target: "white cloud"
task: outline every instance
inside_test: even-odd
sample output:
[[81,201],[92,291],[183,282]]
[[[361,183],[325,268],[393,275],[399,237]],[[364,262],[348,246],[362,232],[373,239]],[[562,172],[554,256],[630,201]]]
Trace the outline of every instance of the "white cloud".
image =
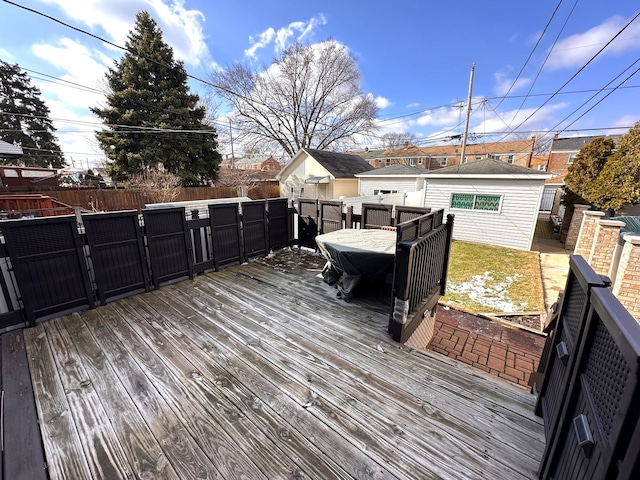
[[47,3],[59,6],[69,18],[94,30],[99,27],[103,32],[99,34],[116,44],[123,46],[129,31],[133,28],[136,14],[144,10],[148,12],[162,30],[164,41],[171,46],[177,59],[182,60],[187,64],[197,66],[209,55],[202,27],[205,18],[201,11],[185,9],[184,0],[169,0],[167,4],[162,0],[129,0],[125,2],[115,2],[111,0],[85,0],[81,2],[74,0],[42,0]]
[[[547,62],[547,66],[553,69],[567,68],[581,66],[591,58],[625,26],[629,20],[618,15],[607,19],[600,24],[582,33],[572,35],[558,42],[551,53]],[[601,55],[618,54],[627,51],[640,49],[640,43],[636,40],[640,35],[640,24],[633,23],[605,49]]]
[[411,103],[407,105],[406,108],[416,108],[420,106],[420,103]]
[[257,37],[251,36],[249,40],[251,45],[251,47],[244,52],[246,56],[254,58],[256,57],[256,52],[258,49],[266,47],[270,43],[271,43],[276,34],[274,29],[270,27],[266,30],[258,35]]
[[381,109],[383,109],[387,108],[392,105],[392,102],[387,99],[387,98],[380,96],[379,96],[375,98],[375,100],[376,106]]
[[461,114],[462,112],[460,108],[443,107],[433,110],[426,111],[424,115],[420,116],[416,121],[417,126],[434,126],[438,127],[445,126],[457,125],[460,121],[462,117]]
[[624,115],[613,122],[612,125],[614,127],[628,128],[633,126],[640,121],[640,115]]
[[521,89],[526,87],[531,84],[531,78],[520,77],[514,84],[514,79],[510,77],[509,73],[505,71],[499,71],[494,73],[494,78],[496,82],[494,89],[497,95],[500,96],[515,92]]
[[543,130],[557,121],[555,114],[558,111],[568,106],[568,103],[560,103],[547,105],[539,109],[535,107],[527,109],[520,109],[496,113],[486,110],[483,114],[483,120],[479,123],[473,125],[470,131],[479,134],[487,133],[502,132],[515,128],[528,131]]
[[269,44],[274,43],[274,51],[279,52],[286,48],[294,36],[296,40],[301,40],[310,35],[321,26],[327,23],[325,16],[320,14],[306,21],[295,21],[284,27],[279,28],[277,31],[271,26],[257,36],[251,36],[249,39],[251,47],[245,51],[245,56],[255,58],[257,50],[268,46]]
[[110,63],[110,59],[100,52],[89,50],[86,46],[67,38],[61,38],[57,45],[43,44],[36,44],[32,46],[33,51],[36,56],[66,73],[60,76],[63,82],[36,82],[45,98],[62,102],[70,107],[85,108],[96,105],[104,99],[103,88],[104,77],[107,67]]

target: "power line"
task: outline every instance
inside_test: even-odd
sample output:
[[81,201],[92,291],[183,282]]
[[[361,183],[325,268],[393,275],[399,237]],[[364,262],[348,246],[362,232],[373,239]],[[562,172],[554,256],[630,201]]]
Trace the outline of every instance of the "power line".
[[530,119],[539,111],[553,98],[565,87],[574,79],[597,57],[619,36],[640,16],[639,12],[594,55],[575,73],[553,94],[546,100],[524,120],[516,127],[512,131],[512,132],[519,129],[525,123]]
[[[520,77],[533,55],[540,43],[557,12],[561,5],[563,0],[560,0],[556,6],[552,14],[535,44],[524,63],[513,82],[506,93],[505,98],[511,91],[515,86]],[[501,105],[502,101],[495,107],[497,108]]]

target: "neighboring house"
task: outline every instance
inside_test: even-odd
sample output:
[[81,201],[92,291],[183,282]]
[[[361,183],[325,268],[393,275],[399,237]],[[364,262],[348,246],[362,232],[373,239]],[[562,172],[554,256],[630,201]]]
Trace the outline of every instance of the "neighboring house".
[[227,155],[221,164],[221,168],[235,168],[241,170],[253,171],[272,172],[280,171],[282,167],[279,162],[275,160],[272,156],[260,155],[249,155],[241,157],[235,157]]
[[[442,145],[419,147],[405,143],[403,147],[374,152],[366,151],[357,153],[369,162],[376,169],[398,164],[417,167],[429,170],[433,170],[459,164],[461,155],[461,145]],[[462,162],[463,164],[490,158],[525,167],[538,168],[539,160],[533,165],[533,151],[535,144],[535,136],[530,139],[515,141],[468,144],[465,151],[465,156]]]
[[530,250],[532,243],[545,181],[552,176],[547,173],[493,159],[488,159],[461,165],[444,168],[424,174],[426,187],[424,207],[444,208],[446,214],[451,213],[455,215],[453,239],[496,245],[523,250]]
[[0,140],[0,162],[5,163],[14,163],[23,156],[23,151],[21,147],[12,144],[4,141]]
[[358,179],[354,175],[374,169],[366,161],[356,155],[304,148],[300,150],[292,159],[278,174],[276,178],[280,181],[281,194],[289,198],[307,198],[330,199],[338,198],[342,196],[349,197],[358,196]]
[[368,196],[372,195],[405,192],[416,192],[424,189],[424,184],[424,169],[400,164],[390,166],[354,175],[360,180],[359,192],[361,196]]
[[568,172],[568,167],[572,164],[574,159],[582,147],[596,138],[603,137],[607,137],[613,139],[615,143],[619,140],[620,135],[603,136],[602,135],[577,137],[559,138],[557,133],[553,140],[549,157],[547,172],[557,175],[556,183],[563,183],[565,177]]

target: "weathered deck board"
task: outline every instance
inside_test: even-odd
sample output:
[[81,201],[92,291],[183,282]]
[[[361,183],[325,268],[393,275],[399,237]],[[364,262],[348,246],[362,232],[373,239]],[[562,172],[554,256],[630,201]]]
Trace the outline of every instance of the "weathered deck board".
[[[367,383],[365,393],[369,402],[378,402],[381,409],[395,421],[411,425],[424,420],[425,411],[431,409],[438,414],[426,422],[441,430],[447,431],[447,427],[459,428],[458,437],[470,439],[460,450],[465,451],[470,448],[477,448],[478,452],[488,457],[486,468],[490,471],[495,461],[503,461],[508,465],[517,464],[521,451],[527,449],[532,439],[526,432],[521,438],[514,437],[510,445],[505,446],[502,440],[491,434],[496,422],[508,423],[519,420],[519,417],[503,418],[492,414],[483,425],[483,413],[478,414],[472,405],[463,411],[459,407],[446,414],[446,408],[434,408],[411,394],[410,389],[398,396],[398,384],[391,384],[383,377],[388,364],[376,369],[376,361],[354,355],[351,349],[341,348],[339,344],[332,352],[329,346],[334,342],[329,336],[321,338],[315,346],[305,338],[318,338],[317,331],[308,331],[302,336],[292,332],[290,326],[279,334],[277,318],[283,314],[278,314],[277,303],[269,307],[260,297],[252,298],[250,285],[242,291],[242,298],[249,298],[253,309],[242,315],[248,319],[253,317],[254,324],[247,327],[247,331],[259,332],[263,327],[274,334],[262,333],[260,337],[264,348],[272,347],[277,343],[277,349],[273,349],[265,355],[279,362],[286,368],[290,365],[301,366],[300,362],[289,362],[286,356],[279,355],[279,350],[286,351],[289,346],[294,348],[293,355],[301,349],[309,353],[304,358],[305,362],[314,354],[307,370],[300,373],[301,377],[313,375],[328,382],[330,386],[341,385],[338,391],[349,392],[354,380]],[[223,293],[221,289],[215,297],[210,297],[208,301],[224,301],[223,313],[232,309],[244,309],[240,304],[229,305],[229,293]],[[417,430],[418,439],[412,439],[411,444],[420,444],[420,440],[432,432]],[[539,461],[536,457],[529,462],[529,472],[535,471]],[[403,408],[396,411],[392,406],[384,408],[385,400],[390,405],[403,404]],[[301,332],[308,328],[303,322],[296,326],[295,332]],[[372,388],[388,398],[379,399],[371,394]],[[361,368],[353,367],[367,363],[367,373],[363,376]],[[456,449],[451,445],[444,445],[449,454]],[[361,398],[363,391],[352,391],[353,396]],[[338,376],[334,372],[348,372],[350,376]],[[265,314],[269,321],[260,320],[261,312]],[[259,307],[271,309],[264,312],[256,311]],[[240,318],[233,321],[236,325],[244,323]],[[414,381],[410,379],[403,384],[414,385]],[[324,363],[323,358],[330,358],[331,364]],[[399,364],[398,371],[400,377],[403,365]],[[322,375],[312,374],[318,370],[322,371]],[[508,458],[510,453],[517,458]],[[370,373],[379,373],[379,377]],[[480,423],[480,429],[474,427]],[[441,440],[446,443],[446,436]]]
[[337,302],[334,291],[316,276],[323,260],[295,252],[286,252],[273,258],[230,268],[56,320],[37,327],[25,335],[51,478],[147,478],[303,478],[458,479],[473,478],[534,479],[544,445],[542,424],[533,414],[533,398],[525,391],[432,353],[407,349],[391,341],[386,332],[388,309],[374,302]]
[[36,419],[36,410],[22,330],[18,330],[3,334],[0,338],[0,382],[2,389],[2,414],[0,419],[2,434],[2,453],[0,463],[0,479],[19,479],[42,480],[47,479],[45,464],[44,452]]

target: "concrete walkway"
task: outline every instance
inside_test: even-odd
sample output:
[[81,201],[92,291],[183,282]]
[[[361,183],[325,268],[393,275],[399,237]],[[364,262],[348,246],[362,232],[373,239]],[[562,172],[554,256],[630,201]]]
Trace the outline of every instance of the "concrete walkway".
[[[439,306],[433,337],[427,348],[487,372],[528,389],[529,375],[536,370],[547,336],[493,322],[470,314]],[[542,218],[538,222],[531,251],[539,252],[546,311],[557,300],[559,292],[564,289],[569,269],[569,253],[560,242],[548,219]]]

